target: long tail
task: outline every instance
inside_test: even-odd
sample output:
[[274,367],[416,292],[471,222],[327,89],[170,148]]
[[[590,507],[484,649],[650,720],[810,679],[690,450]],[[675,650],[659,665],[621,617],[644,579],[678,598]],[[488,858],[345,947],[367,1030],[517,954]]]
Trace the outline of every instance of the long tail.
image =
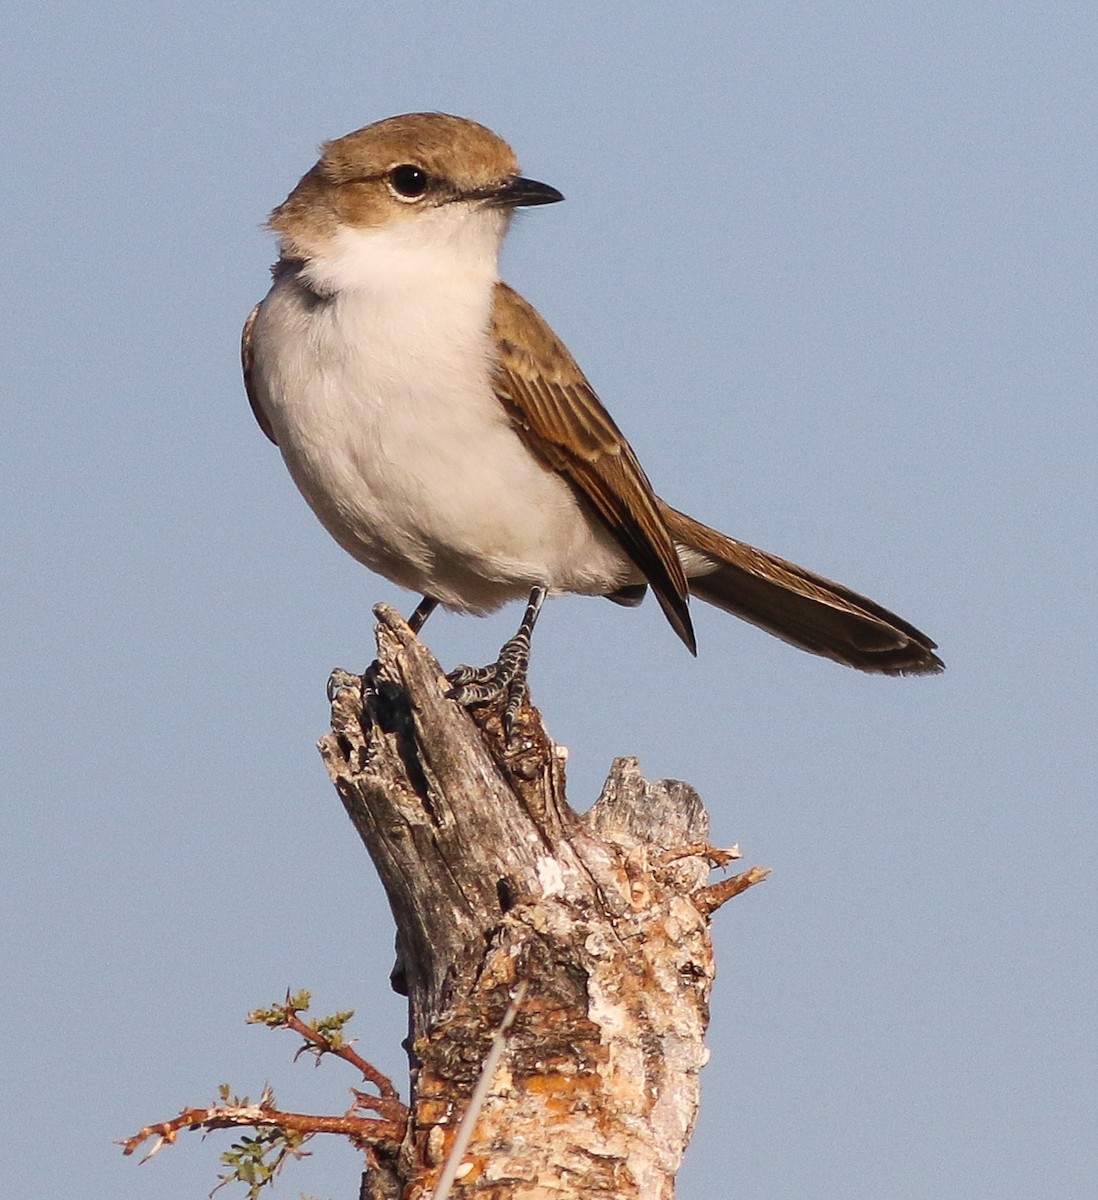
[[796,646],[865,671],[895,675],[935,673],[943,670],[944,664],[933,652],[937,645],[918,629],[869,599],[794,564],[719,533],[660,501],[661,510],[676,544],[694,551],[713,564],[713,569],[696,575],[688,565],[690,593]]

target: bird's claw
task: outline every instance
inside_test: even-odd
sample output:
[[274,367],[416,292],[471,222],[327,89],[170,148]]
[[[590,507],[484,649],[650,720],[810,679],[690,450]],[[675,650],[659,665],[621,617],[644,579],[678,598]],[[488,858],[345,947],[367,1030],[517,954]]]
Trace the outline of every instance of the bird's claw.
[[485,667],[477,668],[459,666],[446,675],[451,686],[446,696],[464,706],[479,705],[501,697],[505,697],[502,718],[504,736],[509,739],[527,690],[527,674],[529,663],[529,638],[519,634],[504,645],[496,662]]

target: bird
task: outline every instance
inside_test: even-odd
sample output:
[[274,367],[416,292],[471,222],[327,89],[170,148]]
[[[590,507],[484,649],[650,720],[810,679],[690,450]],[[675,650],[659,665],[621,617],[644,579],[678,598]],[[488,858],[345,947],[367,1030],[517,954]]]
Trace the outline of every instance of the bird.
[[489,667],[452,670],[449,695],[466,706],[502,698],[508,737],[526,692],[532,631],[547,594],[578,593],[636,606],[650,588],[670,625],[692,654],[698,652],[688,601],[694,596],[804,650],[861,670],[886,675],[929,674],[944,669],[931,638],[878,603],[805,568],[719,532],[660,499],[629,443],[562,341],[533,306],[499,277],[500,251],[514,211],[564,200],[558,189],[523,175],[511,145],[481,123],[438,111],[391,116],[323,144],[319,159],[268,218],[280,245],[269,291],[247,316],[240,345],[246,393],[258,425],[279,450],[292,479],[324,527],[344,550],[370,569],[422,597],[408,623],[417,634],[435,607],[482,616],[513,600],[527,600],[521,626]]

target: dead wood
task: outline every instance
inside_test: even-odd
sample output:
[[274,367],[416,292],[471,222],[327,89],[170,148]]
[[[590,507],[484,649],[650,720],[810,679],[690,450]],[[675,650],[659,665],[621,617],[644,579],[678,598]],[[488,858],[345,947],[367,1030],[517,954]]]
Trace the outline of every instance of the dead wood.
[[[634,759],[618,759],[594,808],[579,816],[565,800],[564,753],[547,737],[535,708],[524,707],[509,744],[501,736],[498,712],[490,708],[468,712],[444,696],[448,685],[435,660],[392,609],[378,606],[378,660],[366,680],[338,671],[332,676],[332,730],[319,744],[332,779],[383,881],[398,929],[394,986],[408,995],[412,1095],[405,1138],[398,1153],[379,1152],[364,1184],[363,1196],[429,1197],[452,1156],[453,1196],[504,1198],[614,1197],[668,1200],[695,1120],[714,963],[707,923],[715,907],[765,874],[758,870],[708,886],[711,863],[728,861],[708,846],[708,818],[695,792],[683,782],[645,782]],[[450,1153],[481,1076],[483,1101],[465,1124],[460,1160]],[[499,1063],[487,1076],[483,1068],[495,1036]]]

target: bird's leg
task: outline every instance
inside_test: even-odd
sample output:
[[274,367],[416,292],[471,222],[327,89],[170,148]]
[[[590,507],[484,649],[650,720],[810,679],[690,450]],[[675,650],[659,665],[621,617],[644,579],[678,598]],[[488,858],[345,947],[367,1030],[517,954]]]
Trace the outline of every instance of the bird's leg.
[[438,605],[439,601],[425,594],[406,622],[413,633],[418,634],[429,617]]
[[548,590],[540,584],[532,589],[524,616],[516,634],[503,645],[496,663],[482,668],[459,667],[447,674],[447,678],[452,686],[447,696],[464,705],[480,704],[502,695],[507,696],[502,721],[505,736],[509,738],[526,690],[532,632]]

